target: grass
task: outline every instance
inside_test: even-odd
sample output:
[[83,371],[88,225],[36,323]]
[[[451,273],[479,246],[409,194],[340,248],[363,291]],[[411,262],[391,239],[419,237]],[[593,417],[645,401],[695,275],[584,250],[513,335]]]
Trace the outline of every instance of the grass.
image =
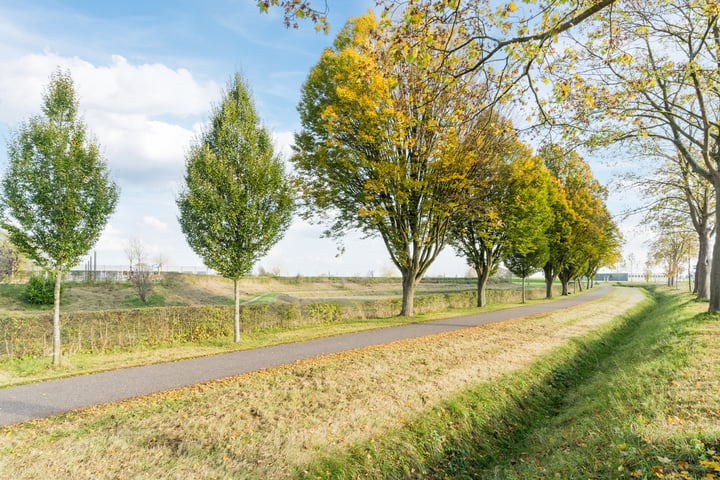
[[157,294],[151,294],[147,296],[146,301],[143,302],[140,298],[128,298],[125,302],[125,306],[132,308],[159,307],[165,305],[165,297],[161,295]]
[[[264,371],[39,420],[0,429],[0,478],[74,477],[79,478],[287,478],[326,471],[316,465],[353,467],[354,451],[375,455],[367,470],[356,466],[359,478],[402,478],[421,475],[412,461],[431,458],[428,454],[447,451],[436,458],[453,460],[427,472],[463,478],[463,472],[470,472],[460,450],[444,450],[445,442],[471,418],[505,418],[510,427],[495,431],[498,436],[511,435],[515,419],[522,416],[512,405],[517,393],[537,382],[549,362],[562,366],[589,342],[601,339],[627,321],[626,317],[617,320],[615,313],[631,311],[649,303],[639,289],[617,289],[603,299],[553,313],[317,358]],[[486,385],[483,404],[468,410],[467,392],[475,390]],[[457,415],[443,429],[428,426],[434,412],[449,412],[444,416]],[[427,454],[412,432],[428,432]],[[479,430],[476,438],[493,437],[489,431]],[[562,370],[553,369],[559,379],[565,378]],[[534,403],[527,402],[527,410],[535,410]],[[373,444],[387,447],[368,450]],[[573,391],[570,380],[565,391]]]
[[[429,314],[418,314],[411,318],[397,316],[379,319],[359,319],[346,322],[304,326],[282,330],[278,329],[251,333],[242,333],[240,343],[234,343],[230,338],[223,340],[212,340],[183,344],[139,345],[135,348],[121,349],[101,354],[81,352],[70,355],[64,355],[62,367],[56,368],[51,366],[47,358],[26,357],[0,362],[0,388],[39,381],[110,370],[177,360],[303,341],[319,338],[413,323],[493,311],[520,306],[516,304],[493,304],[480,308],[467,308]],[[544,303],[550,300],[532,300],[527,303]]]
[[[241,301],[252,301],[261,296],[261,301],[269,303],[280,301],[303,302],[321,300],[386,298],[401,295],[402,286],[399,278],[341,278],[247,277],[240,280]],[[156,306],[184,306],[213,304],[222,305],[234,303],[233,281],[214,275],[197,275],[173,273],[165,273],[154,279],[151,295],[155,295]],[[95,282],[65,282],[62,306],[64,311],[87,311],[149,306],[139,301],[136,289],[130,282],[99,281]],[[0,284],[0,313],[47,310],[47,307],[33,308],[23,301],[25,284]],[[433,293],[449,293],[475,289],[474,284],[463,279],[429,279],[420,283],[417,290],[418,295]]]
[[323,478],[483,478],[514,479],[577,478],[693,478],[713,479],[720,473],[720,326],[717,318],[699,312],[707,307],[678,292],[656,292],[652,303],[586,336],[578,337],[525,370],[493,382],[479,384],[421,414],[407,424],[340,453],[316,461],[298,473],[298,477]]

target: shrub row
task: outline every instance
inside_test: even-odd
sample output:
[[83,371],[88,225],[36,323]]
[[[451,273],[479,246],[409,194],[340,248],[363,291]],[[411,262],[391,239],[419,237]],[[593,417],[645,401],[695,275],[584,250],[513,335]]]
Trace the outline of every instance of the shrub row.
[[[61,318],[63,351],[67,354],[82,352],[102,353],[121,348],[172,344],[232,338],[233,306],[191,306],[187,307],[169,307],[64,313]],[[378,300],[297,304],[244,305],[241,309],[241,329],[246,333],[276,329],[288,329],[305,325],[315,325],[359,319],[387,318],[400,312],[401,298]],[[52,346],[51,313],[38,315],[3,316],[0,320],[0,361],[17,357],[50,355]],[[451,308],[470,307],[476,305],[476,291],[415,297],[415,313],[429,313]],[[519,301],[519,290],[488,290],[487,297],[492,304]],[[544,296],[544,289],[527,290],[528,299]]]

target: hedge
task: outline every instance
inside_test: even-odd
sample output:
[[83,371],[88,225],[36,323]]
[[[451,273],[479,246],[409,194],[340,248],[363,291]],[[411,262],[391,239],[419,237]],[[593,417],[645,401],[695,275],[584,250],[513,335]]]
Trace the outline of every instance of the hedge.
[[[232,337],[233,306],[186,306],[63,313],[61,318],[63,353],[70,354],[80,352],[103,353],[115,349],[141,346],[168,345],[217,339],[228,339]],[[401,298],[378,300],[292,304],[245,305],[241,307],[241,329],[246,333],[276,329],[287,329],[307,325],[319,325],[358,319],[386,318],[398,314],[401,306]],[[40,315],[22,314],[0,316],[0,361],[17,357],[50,355],[52,350],[51,312]],[[415,296],[415,313],[429,313],[452,308],[472,307],[476,305],[476,291],[458,293]],[[520,300],[519,290],[488,290],[487,295],[489,303],[505,303]],[[544,296],[544,289],[526,290],[527,298],[538,298]]]

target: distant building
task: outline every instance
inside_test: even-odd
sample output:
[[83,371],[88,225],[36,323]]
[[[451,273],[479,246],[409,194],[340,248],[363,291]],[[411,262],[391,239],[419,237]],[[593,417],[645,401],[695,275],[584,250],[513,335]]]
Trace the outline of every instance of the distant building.
[[620,281],[625,282],[629,281],[629,277],[628,273],[619,273],[615,272],[613,273],[598,273],[594,278],[594,282],[618,282]]

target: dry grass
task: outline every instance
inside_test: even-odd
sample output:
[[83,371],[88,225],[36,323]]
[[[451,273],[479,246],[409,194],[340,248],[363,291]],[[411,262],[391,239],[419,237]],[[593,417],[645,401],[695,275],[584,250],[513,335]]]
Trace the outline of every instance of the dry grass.
[[0,429],[0,478],[280,478],[319,455],[332,453],[351,443],[366,440],[404,422],[430,406],[478,382],[492,379],[524,366],[558,345],[602,326],[645,298],[640,290],[623,288],[598,301],[544,315],[333,355],[265,371],[64,415]]
[[[402,291],[400,279],[394,278],[368,280],[338,278],[309,280],[305,279],[262,277],[248,277],[240,280],[241,301],[248,302],[262,300],[297,302],[308,301],[363,300],[399,297]],[[215,304],[231,304],[233,300],[233,282],[220,276],[167,273],[154,280],[152,294],[163,298],[159,305],[172,306],[185,306]],[[137,298],[137,292],[130,282],[100,282],[93,284],[66,282],[62,307],[62,311],[80,311],[128,308],[128,302]],[[47,312],[49,307],[30,307],[22,301],[24,285],[0,285],[3,293],[0,297],[0,312]],[[443,293],[450,293],[476,289],[473,283],[450,283],[421,283],[416,290],[417,295]]]

